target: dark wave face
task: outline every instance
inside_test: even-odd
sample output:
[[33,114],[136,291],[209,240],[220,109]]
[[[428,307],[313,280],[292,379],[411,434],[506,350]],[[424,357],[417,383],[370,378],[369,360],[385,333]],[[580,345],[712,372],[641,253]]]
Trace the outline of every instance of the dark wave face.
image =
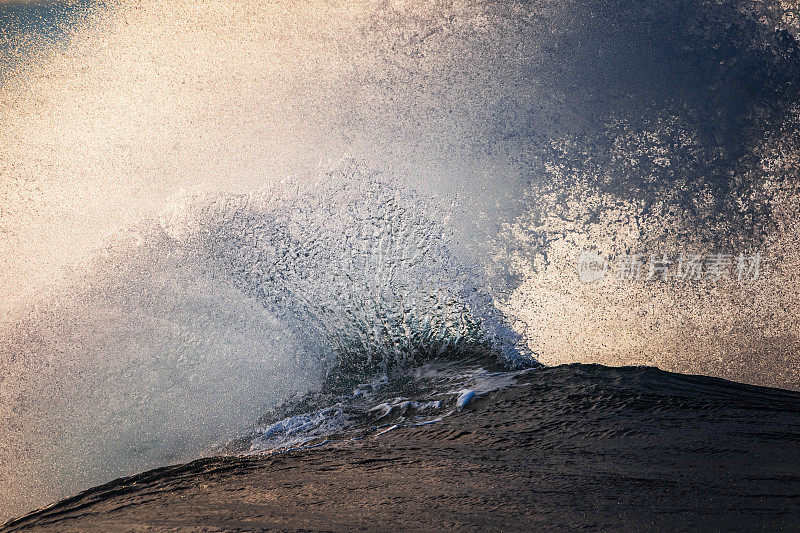
[[[474,373],[473,379],[506,383],[458,407],[452,394],[446,409],[458,412],[429,424],[419,418],[432,407],[420,401],[392,402],[372,411],[363,409],[348,431],[330,432],[304,447],[281,453],[202,459],[186,465],[168,467],[111,482],[8,524],[6,531],[42,528],[84,530],[125,528],[132,524],[166,530],[173,527],[276,528],[299,523],[307,529],[373,529],[386,522],[399,529],[546,529],[651,530],[674,529],[747,531],[793,529],[800,509],[795,490],[800,482],[800,395],[794,392],[743,385],[707,377],[672,374],[652,368],[610,368],[597,365],[571,365],[492,375]],[[431,380],[432,366],[412,381],[420,386],[414,398],[433,400],[453,383]],[[275,423],[259,432],[251,442],[262,446],[279,434]],[[348,407],[333,401],[328,408],[343,416]],[[301,425],[286,419],[282,430]],[[439,376],[457,369],[439,366]]]

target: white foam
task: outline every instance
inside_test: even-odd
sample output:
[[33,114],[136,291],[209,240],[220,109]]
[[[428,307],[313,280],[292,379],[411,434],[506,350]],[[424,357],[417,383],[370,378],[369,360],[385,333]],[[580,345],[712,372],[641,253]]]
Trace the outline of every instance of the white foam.
[[466,389],[462,389],[459,393],[459,395],[456,401],[456,409],[461,410],[475,398],[476,394],[475,390]]

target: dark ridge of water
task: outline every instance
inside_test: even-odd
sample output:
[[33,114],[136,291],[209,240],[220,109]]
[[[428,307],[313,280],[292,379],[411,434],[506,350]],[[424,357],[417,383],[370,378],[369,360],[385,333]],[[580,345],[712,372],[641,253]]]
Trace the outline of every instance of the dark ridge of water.
[[[278,527],[374,528],[388,520],[396,527],[502,527],[516,531],[535,526],[601,529],[713,529],[792,528],[800,518],[800,503],[796,491],[800,478],[800,393],[740,384],[708,377],[674,374],[649,367],[610,368],[597,365],[570,365],[529,371],[516,376],[514,384],[475,399],[463,412],[431,424],[320,445],[315,448],[264,457],[218,457],[162,468],[102,485],[5,524],[3,531],[44,528],[94,530],[133,523],[157,528],[206,526],[229,527],[246,522],[249,528]],[[281,491],[278,506],[262,498],[265,489]],[[312,503],[306,502],[305,490],[319,490]],[[370,490],[355,490],[353,484],[369,484]],[[393,513],[379,502],[393,500]],[[225,494],[238,494],[234,506]],[[359,513],[347,513],[352,505],[360,506]]]

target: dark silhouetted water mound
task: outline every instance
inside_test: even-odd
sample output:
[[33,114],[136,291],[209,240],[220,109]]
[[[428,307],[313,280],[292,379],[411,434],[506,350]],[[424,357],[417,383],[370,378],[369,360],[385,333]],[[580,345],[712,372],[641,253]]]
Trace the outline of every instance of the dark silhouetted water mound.
[[366,426],[354,437],[352,431],[308,447],[266,455],[210,458],[119,479],[8,523],[3,532],[30,528],[57,531],[165,531],[473,529],[528,530],[532,528],[602,530],[797,530],[800,518],[800,393],[743,385],[712,378],[674,374],[647,367],[610,368],[601,366],[572,365],[514,373],[514,383],[476,397],[457,413],[423,425]]

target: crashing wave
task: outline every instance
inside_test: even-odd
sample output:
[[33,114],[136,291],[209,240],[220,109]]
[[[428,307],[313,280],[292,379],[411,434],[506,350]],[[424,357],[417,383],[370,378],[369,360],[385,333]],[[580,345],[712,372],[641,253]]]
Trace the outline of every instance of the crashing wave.
[[283,181],[250,194],[199,200],[189,207],[181,205],[181,216],[162,217],[164,232],[181,240],[181,246],[192,250],[213,275],[228,281],[248,295],[256,297],[303,343],[302,351],[322,358],[330,370],[342,372],[384,371],[395,364],[408,365],[437,358],[459,358],[493,351],[503,363],[515,366],[532,361],[517,335],[505,324],[490,295],[481,290],[482,271],[464,265],[453,250],[451,237],[444,223],[448,213],[430,214],[441,208],[400,187],[396,182],[347,162],[318,180],[300,185]]
[[[8,442],[28,443],[0,452],[3,487],[21,487],[45,501],[113,477],[196,457],[248,427],[275,405],[294,396],[323,391],[341,395],[360,383],[432,360],[528,367],[535,362],[494,304],[479,269],[465,265],[446,223],[447,212],[387,178],[346,163],[314,180],[285,180],[247,195],[185,198],[161,218],[131,229],[109,242],[87,267],[78,268],[0,332],[0,357],[9,371],[0,383],[0,424]],[[0,494],[0,503],[15,496]]]

